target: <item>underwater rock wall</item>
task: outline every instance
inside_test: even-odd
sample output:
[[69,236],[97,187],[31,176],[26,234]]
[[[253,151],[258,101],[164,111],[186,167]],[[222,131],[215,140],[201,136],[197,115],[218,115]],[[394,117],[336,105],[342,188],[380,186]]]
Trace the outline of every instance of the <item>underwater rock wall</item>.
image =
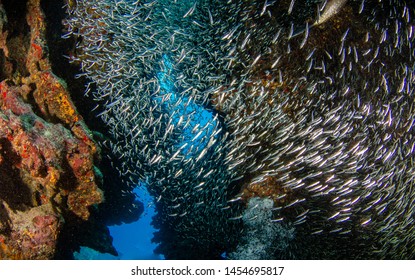
[[[281,225],[280,239],[270,235],[269,246],[258,252],[258,258],[415,258],[414,154],[415,145],[414,128],[414,3],[406,1],[365,1],[361,0],[301,1],[288,0],[280,1],[84,1],[68,1],[68,36],[78,37],[77,55],[71,57],[74,62],[81,62],[83,71],[96,87],[93,95],[100,105],[100,115],[110,128],[113,139],[107,143],[124,163],[118,172],[131,182],[145,181],[155,199],[158,213],[154,221],[159,230],[154,239],[160,243],[158,251],[168,258],[220,258],[222,252],[233,258],[243,258],[254,223],[245,219],[251,210],[269,199],[274,205],[264,208],[269,226],[262,226],[262,238],[275,222]],[[204,128],[195,123],[193,115],[202,115],[207,112]]]
[[[70,250],[79,246],[79,228],[84,227],[83,236],[91,236],[85,232],[93,226],[95,230],[95,240],[101,240],[101,250],[116,254],[107,232],[97,223],[91,222],[91,210],[104,200],[103,194],[99,187],[100,181],[100,173],[96,167],[99,157],[99,151],[82,117],[77,111],[73,103],[66,83],[54,74],[49,56],[49,48],[46,36],[47,22],[39,0],[1,1],[0,6],[0,199],[0,259],[49,259],[66,254],[58,251],[65,241],[64,235],[70,235],[71,241],[65,244],[70,256]],[[102,235],[108,239],[102,242]]]

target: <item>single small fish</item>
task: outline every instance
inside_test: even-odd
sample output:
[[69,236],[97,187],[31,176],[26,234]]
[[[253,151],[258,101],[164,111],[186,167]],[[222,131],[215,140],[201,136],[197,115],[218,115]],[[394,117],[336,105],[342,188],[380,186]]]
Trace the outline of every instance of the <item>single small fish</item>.
[[346,4],[347,0],[330,0],[326,5],[323,12],[319,18],[313,23],[313,26],[316,26],[321,24],[325,22],[331,18],[335,15],[338,14],[345,4]]

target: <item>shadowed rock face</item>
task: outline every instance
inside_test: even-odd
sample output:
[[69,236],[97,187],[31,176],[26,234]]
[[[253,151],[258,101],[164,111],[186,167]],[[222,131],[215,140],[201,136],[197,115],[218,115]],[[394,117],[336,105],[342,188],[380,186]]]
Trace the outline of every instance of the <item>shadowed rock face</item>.
[[[69,64],[62,59],[67,50],[58,43],[62,31],[57,23],[63,18],[63,2],[59,1],[21,0],[17,1],[2,1],[0,7],[0,259],[37,259],[70,258],[72,251],[77,249],[80,245],[89,246],[101,251],[116,254],[106,225],[107,221],[118,223],[124,220],[136,220],[142,211],[141,205],[130,196],[126,197],[121,195],[121,188],[112,189],[113,197],[129,202],[127,207],[113,207],[109,220],[104,213],[115,200],[109,198],[102,210],[98,207],[104,200],[103,189],[110,187],[103,185],[102,174],[96,166],[100,161],[100,151],[92,137],[92,133],[75,107],[69,92],[77,92],[77,96],[83,94],[84,88],[71,79],[63,80],[56,75],[56,71]],[[65,74],[72,76],[77,69],[68,67]],[[52,14],[51,7],[62,12]],[[103,170],[109,170],[108,166],[103,165]],[[128,217],[122,217],[125,212],[129,213]],[[116,178],[112,180],[118,183]]]

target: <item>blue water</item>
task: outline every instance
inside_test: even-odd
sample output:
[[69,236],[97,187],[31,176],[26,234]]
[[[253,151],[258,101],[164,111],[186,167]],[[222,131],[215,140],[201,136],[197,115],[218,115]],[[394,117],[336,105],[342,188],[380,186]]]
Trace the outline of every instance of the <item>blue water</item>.
[[[180,95],[180,89],[176,88],[174,84],[176,78],[176,74],[173,68],[173,65],[168,55],[164,54],[163,57],[163,68],[156,74],[160,84],[160,91],[161,95],[156,97],[155,100],[160,103],[164,110],[168,112],[180,112],[177,114],[172,116],[172,122],[177,129],[181,129],[181,131],[183,138],[182,142],[178,143],[177,148],[181,148],[181,154],[187,159],[198,154],[198,152],[206,147],[210,138],[218,124],[217,120],[214,117],[213,113],[196,103],[187,96]],[[162,101],[164,95],[168,95],[171,97],[166,101]],[[182,124],[189,120],[190,125],[186,127]],[[182,102],[178,102],[180,98]],[[186,143],[186,147],[182,145]]]
[[162,255],[153,254],[156,244],[152,243],[151,239],[155,230],[151,225],[151,220],[155,213],[153,200],[147,191],[144,185],[139,185],[134,190],[139,200],[144,203],[144,212],[138,221],[129,224],[125,224],[109,227],[110,233],[113,238],[113,244],[119,254],[117,257],[109,254],[104,254],[87,247],[81,247],[81,252],[74,252],[74,258],[80,260],[131,260],[154,260],[165,259]]

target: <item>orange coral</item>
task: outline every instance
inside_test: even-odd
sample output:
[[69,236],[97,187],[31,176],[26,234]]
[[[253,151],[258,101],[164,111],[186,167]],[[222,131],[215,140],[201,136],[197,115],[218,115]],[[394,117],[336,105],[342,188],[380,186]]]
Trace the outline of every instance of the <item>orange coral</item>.
[[252,197],[259,197],[263,198],[267,197],[273,200],[275,206],[285,203],[290,194],[290,190],[286,188],[282,188],[275,177],[271,176],[266,176],[261,182],[255,183],[250,182],[242,189],[241,194],[241,198],[246,202]]
[[[45,17],[40,5],[40,0],[28,0],[26,18],[29,29],[15,30],[5,30],[5,27],[12,28],[12,24],[0,26],[0,43],[3,50],[4,68],[14,64],[18,66],[3,70],[0,85],[0,184],[5,191],[0,193],[0,206],[9,204],[6,217],[11,219],[10,230],[5,231],[0,228],[0,258],[15,259],[45,259],[53,257],[61,222],[60,213],[71,211],[79,218],[87,220],[90,214],[89,206],[102,202],[103,195],[96,182],[94,170],[94,159],[99,152],[89,130],[73,104],[65,82],[54,74],[49,59],[46,37],[46,28]],[[13,194],[14,190],[21,190],[20,194]]]

